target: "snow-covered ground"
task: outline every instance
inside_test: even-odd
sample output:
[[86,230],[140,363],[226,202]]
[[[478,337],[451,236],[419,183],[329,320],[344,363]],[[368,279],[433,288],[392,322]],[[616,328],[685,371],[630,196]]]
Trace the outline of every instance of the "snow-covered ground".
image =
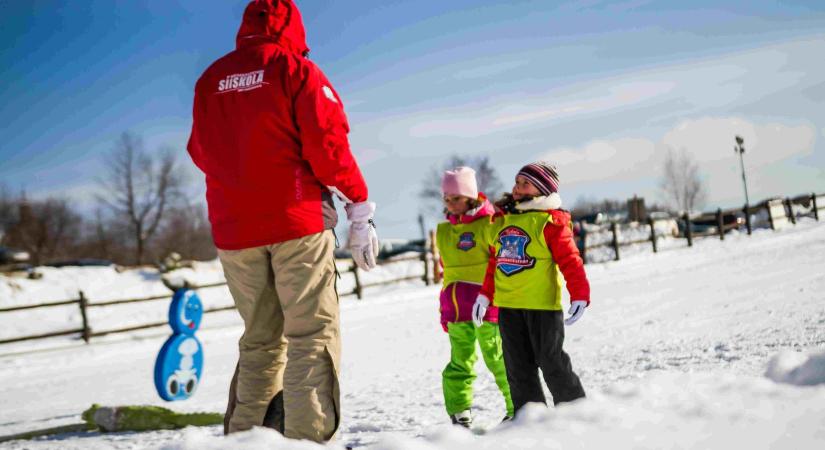
[[[592,287],[592,304],[581,321],[568,328],[565,346],[587,390],[589,398],[557,408],[531,407],[513,422],[479,436],[451,427],[443,409],[440,373],[449,355],[448,340],[438,324],[437,289],[415,282],[368,290],[365,300],[342,298],[343,367],[342,384],[343,419],[337,444],[394,449],[473,448],[824,448],[825,435],[825,224],[808,220],[779,232],[760,230],[753,235],[731,234],[723,242],[713,238],[698,240],[692,248],[670,245],[655,255],[648,251],[623,254],[621,261],[586,266]],[[205,376],[194,398],[168,405],[156,396],[152,382],[153,359],[169,332],[163,328],[102,338],[87,346],[70,337],[40,343],[0,346],[0,436],[79,421],[79,413],[91,405],[157,404],[183,411],[223,411],[227,388],[236,361],[240,322],[233,311],[208,315],[198,335],[205,349]],[[314,444],[285,441],[277,433],[262,429],[223,438],[220,427],[141,433],[63,435],[45,439],[1,443],[0,448],[127,448],[203,449],[231,448],[313,448]],[[131,284],[135,274],[95,275],[90,283],[79,268],[77,272],[58,272],[90,292],[92,300],[150,294],[158,283],[148,274]],[[46,274],[41,282],[17,280],[12,300],[0,278],[0,306],[59,298],[55,289],[65,289],[55,274]],[[502,417],[505,409],[492,379],[479,362],[475,409],[477,423],[492,426]],[[38,322],[73,321],[72,311],[56,314],[60,319],[37,316],[0,314],[0,332],[10,336],[33,331]],[[203,291],[204,303],[232,304],[223,288]],[[115,328],[141,313],[130,310],[122,318],[110,312],[105,319]],[[165,315],[166,302],[143,304],[146,316]],[[205,265],[192,276],[212,276],[220,267]],[[421,264],[410,264],[390,270],[418,274]]]

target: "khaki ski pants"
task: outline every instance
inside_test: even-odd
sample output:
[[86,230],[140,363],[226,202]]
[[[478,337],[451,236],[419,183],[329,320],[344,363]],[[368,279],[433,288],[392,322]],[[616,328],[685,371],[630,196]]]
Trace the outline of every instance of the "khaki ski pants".
[[236,379],[230,387],[230,397],[227,412],[227,432],[241,431],[263,425],[267,410],[277,395],[282,394],[284,423],[275,425],[286,437],[321,442],[330,440],[337,430],[340,416],[338,374],[340,359],[339,310],[335,281],[336,273],[333,254],[334,238],[331,230],[276,244],[239,250],[218,250],[219,256],[231,294],[245,325],[245,330],[239,342],[239,358]]

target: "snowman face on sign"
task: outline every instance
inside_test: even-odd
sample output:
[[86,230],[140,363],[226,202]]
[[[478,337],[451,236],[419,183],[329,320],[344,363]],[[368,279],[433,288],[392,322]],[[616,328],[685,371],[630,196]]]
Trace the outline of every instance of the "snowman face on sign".
[[161,398],[168,401],[186,400],[196,392],[203,369],[203,349],[196,337],[183,334],[174,334],[165,342],[158,355],[155,366],[154,379],[156,389]]
[[169,321],[171,326],[175,332],[188,335],[193,335],[200,325],[203,314],[203,306],[198,296],[194,291],[186,289],[177,290],[171,303],[169,313]]

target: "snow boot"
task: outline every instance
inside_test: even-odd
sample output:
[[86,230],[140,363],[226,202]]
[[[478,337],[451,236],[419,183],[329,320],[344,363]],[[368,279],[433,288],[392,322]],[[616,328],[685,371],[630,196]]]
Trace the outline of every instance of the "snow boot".
[[471,410],[466,410],[450,416],[452,424],[461,426],[466,428],[470,428],[473,420]]

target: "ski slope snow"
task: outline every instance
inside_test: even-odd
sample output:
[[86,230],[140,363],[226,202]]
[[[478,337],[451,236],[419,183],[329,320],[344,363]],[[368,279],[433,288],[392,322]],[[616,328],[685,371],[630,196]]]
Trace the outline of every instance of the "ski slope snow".
[[[580,321],[568,328],[565,345],[589,397],[554,409],[532,404],[517,419],[479,436],[451,426],[443,408],[440,374],[449,357],[449,343],[438,322],[438,289],[414,282],[369,290],[364,300],[341,298],[343,357],[341,380],[343,414],[340,432],[333,448],[345,445],[387,449],[492,448],[612,448],[616,449],[703,448],[823,448],[825,444],[825,224],[808,220],[778,233],[760,229],[752,236],[732,233],[723,241],[707,237],[690,249],[673,244],[660,253],[634,252],[620,261],[586,266],[592,287],[592,304]],[[235,311],[207,315],[198,334],[205,351],[204,377],[196,395],[187,401],[168,404],[157,398],[152,382],[153,359],[170,330],[159,329],[107,337],[86,346],[68,338],[49,341],[50,346],[35,344],[0,347],[0,436],[79,421],[79,413],[91,405],[156,404],[182,411],[222,411],[237,354],[237,340],[242,330]],[[144,433],[67,434],[33,440],[0,443],[0,449],[122,449],[317,448],[313,443],[288,441],[271,430],[259,429],[224,437],[220,426]],[[479,362],[474,412],[478,424],[493,427],[504,414],[504,405],[490,376]],[[110,278],[73,273],[72,282],[98,292],[115,289]],[[35,325],[0,315],[0,329],[24,330]],[[232,303],[224,290],[215,290],[213,303]],[[16,289],[15,303],[26,302],[26,289]],[[161,302],[147,315],[164,314],[167,304]],[[114,325],[129,318],[109,317]]]

